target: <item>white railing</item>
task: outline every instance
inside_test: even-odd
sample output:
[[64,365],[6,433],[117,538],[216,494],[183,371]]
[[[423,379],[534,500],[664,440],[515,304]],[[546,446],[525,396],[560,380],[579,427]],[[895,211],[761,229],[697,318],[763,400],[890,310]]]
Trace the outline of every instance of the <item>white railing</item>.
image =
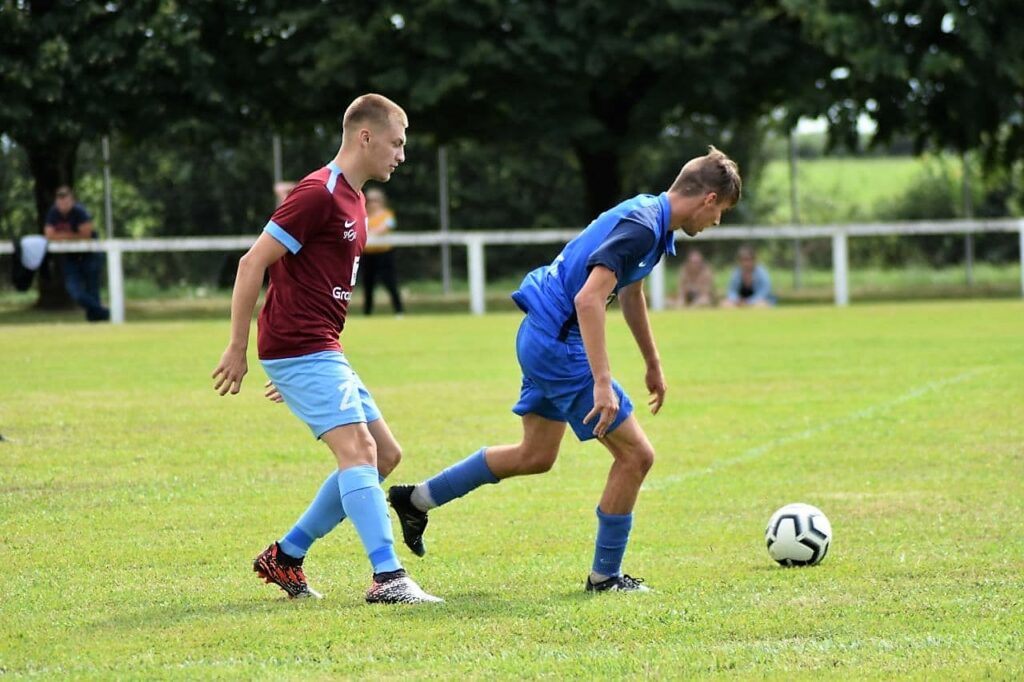
[[[993,219],[989,220],[967,220],[763,227],[720,227],[709,230],[692,240],[684,236],[677,240],[677,246],[701,241],[832,238],[834,301],[837,306],[849,304],[848,267],[848,239],[857,237],[893,235],[971,234],[993,232],[1018,232],[1021,253],[1021,289],[1024,296],[1024,219]],[[118,324],[124,321],[123,253],[210,251],[245,251],[255,241],[255,234],[246,236],[121,239],[50,243],[49,251],[54,253],[106,252],[111,321]],[[518,244],[565,243],[578,234],[578,229],[442,232],[393,234],[383,239],[372,239],[371,243],[391,244],[396,247],[453,245],[466,246],[470,293],[470,311],[474,314],[484,314],[486,270],[485,246]],[[650,277],[650,306],[660,311],[665,305],[665,261],[661,260]],[[13,253],[11,243],[0,243],[0,254]]]

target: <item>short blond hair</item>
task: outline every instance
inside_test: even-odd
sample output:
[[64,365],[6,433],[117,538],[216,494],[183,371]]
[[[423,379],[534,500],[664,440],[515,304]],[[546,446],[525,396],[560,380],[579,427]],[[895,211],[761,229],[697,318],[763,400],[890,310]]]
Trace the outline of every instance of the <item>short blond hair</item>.
[[725,154],[710,144],[708,154],[690,160],[684,165],[669,191],[689,196],[714,192],[718,195],[718,202],[727,202],[730,207],[738,204],[742,191],[742,183],[737,164]]
[[369,124],[376,128],[387,126],[390,118],[395,117],[404,127],[408,127],[408,118],[404,110],[397,104],[388,98],[378,94],[370,93],[358,97],[349,105],[344,114],[343,121],[343,130],[347,132],[354,130],[363,125]]

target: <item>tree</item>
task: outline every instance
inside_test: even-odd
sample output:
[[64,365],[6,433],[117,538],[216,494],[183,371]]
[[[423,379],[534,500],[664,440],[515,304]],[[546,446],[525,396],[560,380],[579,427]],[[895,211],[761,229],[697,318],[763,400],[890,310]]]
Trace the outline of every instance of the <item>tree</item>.
[[423,1],[352,7],[342,14],[327,5],[288,11],[269,19],[268,35],[275,36],[263,59],[288,64],[310,98],[298,106],[328,109],[343,94],[371,89],[390,94],[415,113],[413,125],[442,141],[464,138],[518,142],[526,154],[541,145],[569,150],[576,158],[585,189],[585,217],[612,206],[623,194],[625,168],[636,147],[674,129],[711,129],[717,134],[696,147],[751,128],[759,118],[828,71],[824,57],[801,37],[799,22],[781,12],[775,2],[708,2],[704,0],[639,0],[628,5],[591,0],[575,3],[511,0]]
[[[41,227],[58,185],[75,185],[76,159],[81,141],[118,130],[139,139],[167,134],[180,121],[229,120],[231,110],[218,83],[225,79],[210,48],[223,38],[204,33],[204,20],[226,13],[201,2],[186,3],[169,0],[139,0],[129,3],[100,3],[51,0],[1,0],[0,5],[0,103],[0,132],[24,150],[33,179],[37,226]],[[65,299],[57,277],[57,285],[41,291],[41,304],[61,304]]]
[[1019,20],[1019,3],[1006,0],[781,0],[788,13],[803,24],[805,37],[842,64],[827,88],[830,99],[826,110],[832,123],[849,128],[861,112],[870,114],[877,122],[876,143],[886,143],[903,133],[912,137],[918,152],[927,146],[956,149],[959,153],[981,148],[990,162],[1017,160],[1024,152],[1024,58],[1024,25]]

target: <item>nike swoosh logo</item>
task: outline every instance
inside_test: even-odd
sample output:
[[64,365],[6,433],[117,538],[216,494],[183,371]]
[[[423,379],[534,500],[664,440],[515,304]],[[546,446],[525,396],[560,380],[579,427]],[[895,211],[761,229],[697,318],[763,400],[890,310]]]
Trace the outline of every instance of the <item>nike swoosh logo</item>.
[[356,224],[355,220],[350,221],[346,220],[345,223],[345,228],[349,228]]
[[647,264],[643,261],[642,261],[638,264],[640,268],[641,267],[645,267],[646,265]]

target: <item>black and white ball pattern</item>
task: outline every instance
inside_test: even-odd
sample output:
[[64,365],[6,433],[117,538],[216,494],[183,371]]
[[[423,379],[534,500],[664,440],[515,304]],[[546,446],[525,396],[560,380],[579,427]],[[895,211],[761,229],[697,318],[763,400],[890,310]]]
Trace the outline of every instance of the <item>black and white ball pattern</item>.
[[770,517],[765,534],[766,544],[771,557],[783,566],[807,566],[819,564],[828,553],[832,538],[832,530],[830,522],[820,509],[808,504],[800,503],[793,503],[780,508]]

